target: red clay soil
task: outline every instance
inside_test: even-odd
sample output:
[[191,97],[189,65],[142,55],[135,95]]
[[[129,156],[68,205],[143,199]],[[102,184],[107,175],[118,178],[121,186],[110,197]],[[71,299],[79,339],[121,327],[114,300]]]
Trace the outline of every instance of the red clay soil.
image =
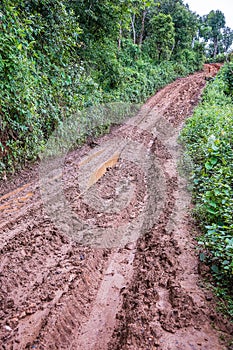
[[[191,203],[185,179],[178,170],[182,152],[177,140],[185,118],[191,115],[200,98],[207,77],[215,75],[220,65],[205,65],[204,71],[177,80],[160,91],[147,102],[136,116],[124,124],[113,128],[110,134],[96,140],[95,148],[85,145],[67,155],[62,172],[62,183],[65,201],[72,209],[73,216],[78,216],[81,223],[77,236],[68,233],[66,215],[59,196],[55,197],[56,210],[61,214],[54,221],[46,204],[38,177],[39,165],[15,177],[12,181],[0,183],[0,252],[0,333],[1,349],[18,350],[28,349],[133,350],[148,349],[171,350],[230,350],[233,331],[232,323],[216,312],[215,298],[206,287],[208,272],[203,281],[203,268],[199,263],[194,236],[199,235],[190,215]],[[59,178],[59,173],[53,173],[53,178]]]

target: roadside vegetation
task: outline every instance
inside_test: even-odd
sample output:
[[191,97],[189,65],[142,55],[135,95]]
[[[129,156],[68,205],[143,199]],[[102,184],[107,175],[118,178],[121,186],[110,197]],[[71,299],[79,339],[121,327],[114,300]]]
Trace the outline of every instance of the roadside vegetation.
[[[101,1],[85,0],[76,1],[56,0],[2,0],[0,6],[0,176],[6,178],[6,174],[14,171],[28,162],[36,159],[53,130],[76,112],[91,106],[115,101],[139,103],[173,80],[201,68],[205,58],[205,40],[208,41],[208,55],[214,55],[227,48],[223,45],[216,45],[216,34],[219,43],[219,32],[224,25],[224,18],[217,22],[215,36],[211,36],[211,25],[214,25],[208,17],[201,18],[187,7],[182,0],[174,1],[166,0],[156,1],[134,0],[111,1],[105,0]],[[86,130],[86,135],[80,135],[77,142],[83,142],[90,131]],[[97,131],[104,132],[105,126]],[[213,13],[211,18],[217,16]]]
[[227,299],[228,307],[224,308],[233,318],[233,296],[232,292],[233,280],[233,63],[229,63],[224,66],[216,78],[209,82],[202,97],[202,102],[196,109],[193,116],[188,119],[181,135],[181,139],[186,149],[187,154],[191,157],[192,167],[192,172],[191,179],[193,187],[193,197],[196,204],[195,210],[195,214],[202,228],[203,236],[199,238],[199,243],[203,248],[200,257],[202,261],[209,263],[212,271],[215,276],[218,283],[217,291],[218,295]]
[[[212,61],[224,60],[233,42],[233,30],[226,27],[224,14],[219,11],[212,11],[203,18],[192,12],[183,0],[99,0],[2,0],[0,4],[0,179],[4,178],[29,162],[37,159],[52,132],[74,114],[89,107],[114,102],[142,103],[159,89],[177,78],[201,69],[205,60]],[[194,199],[196,203],[196,213],[204,232],[199,242],[207,249],[200,258],[210,261],[212,270],[226,287],[232,286],[233,264],[233,105],[232,97],[233,85],[233,66],[231,62],[224,67],[218,77],[207,85],[202,102],[186,125],[182,134],[182,139],[193,162],[192,182]],[[87,128],[82,135],[77,135],[77,143],[83,142],[94,131]],[[94,130],[95,134],[104,133],[110,122],[107,118],[101,128]],[[87,122],[80,119],[80,123]]]

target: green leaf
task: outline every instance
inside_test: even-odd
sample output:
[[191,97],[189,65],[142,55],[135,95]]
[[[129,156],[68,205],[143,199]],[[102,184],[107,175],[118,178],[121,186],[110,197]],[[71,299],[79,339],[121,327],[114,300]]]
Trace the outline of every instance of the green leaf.
[[217,265],[213,265],[212,264],[211,269],[214,273],[219,273],[219,269]]
[[211,170],[213,168],[213,164],[211,164],[208,160],[205,164],[205,168],[208,170]]
[[200,253],[200,261],[203,262],[205,261],[206,257],[207,256],[203,253]]
[[212,165],[216,165],[218,161],[218,159],[216,158],[212,158],[211,157],[210,162]]
[[207,212],[211,214],[216,215],[217,213],[218,212],[210,208],[207,208]]

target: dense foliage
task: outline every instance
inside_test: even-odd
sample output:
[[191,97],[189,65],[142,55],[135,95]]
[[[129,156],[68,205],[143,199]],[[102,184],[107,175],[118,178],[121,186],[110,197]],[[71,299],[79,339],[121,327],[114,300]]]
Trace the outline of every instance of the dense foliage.
[[192,178],[194,198],[196,203],[196,214],[204,230],[204,234],[200,241],[210,252],[208,259],[210,260],[213,272],[227,281],[233,282],[233,175],[233,68],[233,64],[231,63],[225,65],[219,74],[213,81],[209,83],[204,93],[202,102],[195,111],[194,115],[188,120],[182,133],[181,137],[186,146],[186,149],[193,163]]
[[[217,36],[217,53],[231,44],[231,30],[223,27],[225,20],[223,15],[213,13],[201,19],[186,6],[182,0],[111,0],[98,1],[94,0],[2,0],[0,6],[0,176],[5,175],[6,171],[13,171],[16,167],[36,158],[44,146],[51,132],[66,119],[78,111],[90,106],[108,102],[119,101],[137,103],[143,101],[157,90],[177,77],[201,68],[203,62],[204,43],[199,42],[198,32],[209,42]],[[80,135],[81,140],[85,140],[85,135]]]
[[181,1],[150,1],[140,0],[104,1],[84,0],[80,1],[50,0],[3,0],[0,5],[0,172],[1,176],[7,171],[14,171],[15,167],[29,160],[35,159],[53,130],[75,112],[89,106],[111,101],[140,102],[178,76],[185,75],[201,67],[203,60],[203,48],[198,44],[193,48],[193,41],[196,35],[197,25],[197,17]]
[[1,141],[0,145],[1,155],[1,169],[7,167],[13,170],[15,165],[26,160],[35,159],[45,140],[58,123],[62,123],[63,117],[68,116],[90,100],[90,93],[93,98],[98,98],[98,92],[97,85],[91,77],[87,77],[80,62],[74,56],[78,43],[77,38],[80,33],[80,29],[72,12],[65,9],[64,5],[58,1],[25,2],[21,1],[5,1],[1,4],[0,43],[0,85]]

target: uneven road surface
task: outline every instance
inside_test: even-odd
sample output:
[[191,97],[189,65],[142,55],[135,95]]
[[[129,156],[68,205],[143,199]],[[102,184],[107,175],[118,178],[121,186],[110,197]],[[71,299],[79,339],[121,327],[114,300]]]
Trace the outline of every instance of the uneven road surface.
[[200,273],[204,268],[200,267],[194,237],[198,234],[190,214],[191,204],[186,182],[180,170],[181,152],[177,139],[185,119],[190,116],[199,99],[206,82],[206,77],[215,75],[219,67],[215,65],[206,65],[205,70],[175,81],[150,98],[137,115],[123,124],[113,128],[110,134],[67,154],[65,161],[56,167],[36,166],[21,173],[11,181],[0,183],[0,345],[0,349],[7,349],[124,350],[156,349],[163,350],[222,350],[230,349],[227,344],[233,331],[229,323],[215,311],[214,297],[205,287]]

